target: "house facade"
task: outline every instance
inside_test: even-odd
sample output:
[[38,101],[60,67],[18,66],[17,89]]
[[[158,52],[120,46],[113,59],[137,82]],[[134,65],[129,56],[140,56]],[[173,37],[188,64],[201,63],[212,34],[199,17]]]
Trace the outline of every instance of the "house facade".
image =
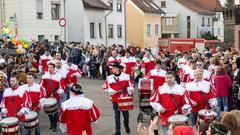
[[155,3],[166,13],[165,18],[163,22],[163,26],[171,26],[172,31],[166,31],[169,29],[163,27],[163,35],[165,35],[165,37],[171,37],[190,38],[200,38],[203,33],[209,32],[213,33],[214,27],[214,23],[213,18],[215,15],[215,11],[212,11],[205,6],[201,0],[193,0],[189,1],[185,0],[154,0]]
[[144,48],[154,47],[158,46],[158,39],[161,38],[161,16],[162,16],[164,12],[151,0],[128,0],[126,4],[127,22],[126,20],[127,30],[127,42],[132,46],[134,46]]
[[[64,36],[63,31],[59,25],[59,21],[58,20],[64,16],[64,7],[63,0],[50,0],[52,1],[44,0],[26,0],[16,1],[10,0],[6,0],[1,2],[2,5],[0,7],[1,22],[3,25],[5,21],[9,19],[11,23],[11,28],[13,28],[13,32],[21,37],[30,38],[30,37],[39,41],[41,41],[45,39],[49,39],[49,41],[59,41],[60,39],[64,40]],[[62,35],[61,33],[62,30]]]

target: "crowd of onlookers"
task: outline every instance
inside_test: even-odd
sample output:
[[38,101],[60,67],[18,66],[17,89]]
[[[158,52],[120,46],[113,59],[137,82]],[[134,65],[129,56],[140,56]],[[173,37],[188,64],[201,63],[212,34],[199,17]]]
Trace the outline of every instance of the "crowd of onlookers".
[[[196,61],[200,59],[204,62],[204,68],[212,73],[212,80],[216,90],[217,101],[222,103],[217,106],[217,111],[220,116],[216,121],[204,124],[193,128],[183,124],[177,125],[171,125],[169,129],[169,134],[174,135],[227,135],[239,135],[240,123],[240,98],[240,52],[235,49],[224,49],[219,47],[215,53],[211,52],[208,48],[202,52],[197,51],[195,48],[188,52],[181,52],[177,51],[173,54],[161,49],[157,55],[150,53],[156,60],[160,60],[162,64],[162,69],[176,73],[176,81],[180,84],[180,79],[178,75],[179,68],[177,64],[178,60],[184,57],[192,66],[196,65]],[[102,45],[94,46],[88,43],[84,45],[80,43],[70,43],[53,46],[47,40],[37,43],[33,43],[25,53],[19,55],[3,54],[0,55],[0,71],[6,73],[8,80],[14,70],[20,76],[20,80],[22,83],[26,83],[26,73],[30,71],[37,73],[39,72],[39,62],[40,56],[44,55],[48,51],[53,57],[58,52],[60,52],[62,60],[71,60],[73,64],[76,64],[82,72],[84,77],[99,79],[97,78],[105,79],[110,72],[107,63],[108,58],[113,55],[114,51],[118,56],[124,56],[126,51],[122,45],[113,45],[109,47],[106,47]],[[135,71],[135,81],[137,82],[139,78],[143,76],[141,72],[141,64],[140,62],[146,52],[148,52],[152,49],[146,48],[144,49],[132,47],[127,49],[131,51],[131,55],[136,58],[137,65]],[[148,129],[139,125],[138,130],[141,135],[154,134],[154,130],[157,129],[156,123],[157,119],[154,119]]]

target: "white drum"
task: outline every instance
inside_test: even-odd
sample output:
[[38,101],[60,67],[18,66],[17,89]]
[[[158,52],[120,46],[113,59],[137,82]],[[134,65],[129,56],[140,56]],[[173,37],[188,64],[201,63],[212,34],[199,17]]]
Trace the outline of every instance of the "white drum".
[[217,116],[217,113],[211,110],[203,109],[199,111],[198,114],[199,120],[203,120],[206,121],[211,120],[215,120]]
[[184,115],[174,115],[168,118],[168,122],[171,124],[177,124],[186,123],[187,125],[188,119],[189,118]]
[[36,112],[32,111],[30,112],[26,115],[25,116],[25,122],[24,127],[27,129],[31,129],[35,128],[39,126],[38,114]]
[[45,102],[44,103],[44,108],[43,108],[45,112],[45,113],[49,114],[53,114],[58,111],[57,102],[58,101],[54,98],[47,98]]
[[19,122],[18,118],[14,117],[8,117],[3,119],[2,119],[0,123],[1,124],[2,132],[2,133],[7,134],[17,133],[16,134],[18,133],[19,125],[18,126]]

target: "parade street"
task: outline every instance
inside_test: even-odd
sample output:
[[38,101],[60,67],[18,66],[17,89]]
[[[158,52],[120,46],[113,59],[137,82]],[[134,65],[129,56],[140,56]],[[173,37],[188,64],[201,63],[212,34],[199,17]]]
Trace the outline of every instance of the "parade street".
[[[97,124],[93,124],[93,135],[113,135],[115,126],[114,121],[114,116],[112,108],[112,104],[109,100],[109,97],[107,93],[103,92],[102,87],[104,81],[100,80],[96,80],[81,78],[78,82],[82,85],[85,96],[93,100],[96,106],[100,109],[101,115],[99,120],[98,120]],[[130,121],[131,135],[137,135],[137,118],[139,110],[138,109],[138,102],[137,97],[138,99],[137,91],[135,91],[135,107],[133,111],[130,111]],[[47,115],[42,111],[39,118],[40,120],[41,134],[46,135],[52,135],[61,134],[59,129],[58,128],[58,133],[55,133],[49,130],[49,123]],[[145,119],[144,119],[146,123],[150,123],[149,122],[150,117],[145,115]],[[122,125],[122,134],[125,135],[126,133],[123,124]]]

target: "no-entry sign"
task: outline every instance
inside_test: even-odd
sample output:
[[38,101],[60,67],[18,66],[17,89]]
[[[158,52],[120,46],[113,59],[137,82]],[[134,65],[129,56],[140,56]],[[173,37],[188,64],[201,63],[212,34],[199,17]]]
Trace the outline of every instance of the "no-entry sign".
[[60,20],[59,18],[59,24],[61,27],[65,27],[66,23],[66,19],[65,18],[61,18]]

